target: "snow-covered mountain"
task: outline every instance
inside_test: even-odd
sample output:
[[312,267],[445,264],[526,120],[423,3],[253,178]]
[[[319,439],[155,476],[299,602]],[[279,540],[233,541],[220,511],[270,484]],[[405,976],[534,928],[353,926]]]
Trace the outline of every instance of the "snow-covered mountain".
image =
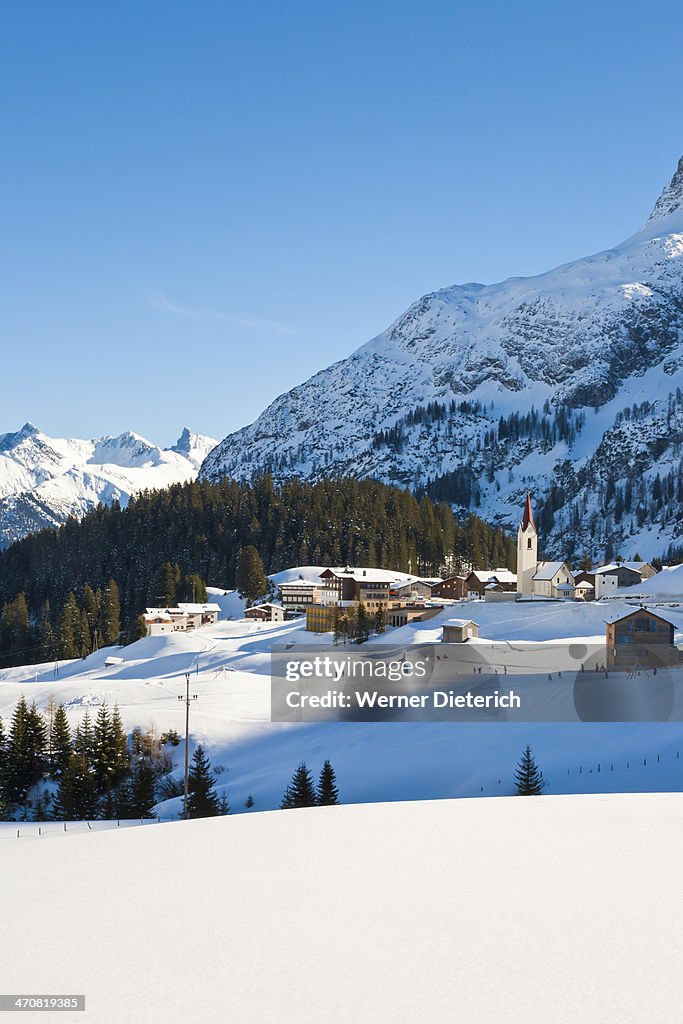
[[492,286],[473,283],[443,289],[421,298],[381,335],[272,403],[254,423],[228,436],[206,459],[200,473],[211,480],[226,475],[243,478],[268,469],[277,479],[295,475],[313,478],[345,474],[405,484],[516,529],[526,489],[534,491],[546,554],[577,556],[582,553],[650,557],[683,540],[683,158],[644,227],[620,245],[532,278],[513,278]]
[[49,438],[31,423],[26,423],[18,432],[0,435],[0,547],[43,527],[60,525],[70,516],[80,517],[101,502],[105,505],[117,500],[124,506],[133,493],[146,489],[155,489],[195,478],[205,456],[216,443],[213,439],[198,435],[185,428],[175,445],[169,449],[162,449],[132,432],[90,440]]

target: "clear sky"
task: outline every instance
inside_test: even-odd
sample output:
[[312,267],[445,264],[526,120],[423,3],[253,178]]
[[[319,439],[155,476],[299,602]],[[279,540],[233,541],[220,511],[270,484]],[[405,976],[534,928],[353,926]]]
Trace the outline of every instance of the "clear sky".
[[670,2],[473,2],[344,0],[231,2],[227,0],[8,0],[0,9],[1,196],[0,289],[0,431],[16,429],[28,418],[53,435],[92,436],[132,429],[170,445],[184,424],[219,438],[254,418],[272,398],[377,334],[423,293],[457,282],[532,274],[616,243],[640,227],[683,151],[682,4]]

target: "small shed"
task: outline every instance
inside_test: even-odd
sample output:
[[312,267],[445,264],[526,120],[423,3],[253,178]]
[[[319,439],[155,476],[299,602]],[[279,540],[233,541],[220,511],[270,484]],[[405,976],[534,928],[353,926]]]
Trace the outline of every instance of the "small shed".
[[479,635],[479,627],[477,623],[472,620],[466,619],[458,619],[454,618],[446,621],[443,626],[442,642],[457,643],[463,643]]

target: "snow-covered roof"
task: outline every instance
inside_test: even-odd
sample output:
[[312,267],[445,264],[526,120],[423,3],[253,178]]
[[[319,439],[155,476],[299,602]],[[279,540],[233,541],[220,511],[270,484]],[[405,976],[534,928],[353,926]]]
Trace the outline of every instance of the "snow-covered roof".
[[493,583],[497,582],[504,583],[517,583],[517,574],[512,572],[506,568],[499,568],[495,570],[473,570],[472,573],[481,583]]
[[657,574],[631,587],[624,588],[621,592],[624,597],[646,596],[650,600],[657,598],[663,599],[678,598],[683,598],[683,565],[664,566]]
[[537,580],[549,580],[564,569],[567,564],[563,561],[543,561],[538,563],[536,572],[533,578]]
[[323,585],[322,581],[319,579],[314,581],[301,579],[285,582],[279,584],[279,590],[295,589],[303,587],[313,587],[318,589],[322,589]]
[[212,612],[219,613],[221,609],[219,604],[215,603],[178,603],[178,607],[183,613],[190,614],[210,613]]
[[576,589],[573,584],[567,583],[563,583],[556,586],[557,591],[572,591]]
[[478,627],[478,623],[474,622],[474,620],[468,619],[454,618],[450,618],[443,624],[448,626],[463,627],[469,625],[473,625]]
[[595,590],[594,586],[586,580],[583,580],[576,584],[574,589],[579,590],[579,589],[584,590]]
[[645,606],[635,607],[631,605],[609,614],[604,618],[605,622],[611,624],[622,620],[636,614],[646,614],[662,620],[671,625],[675,625],[672,621],[661,614],[659,610],[656,611]]
[[391,571],[377,568],[330,568],[328,571],[338,578],[345,579],[352,579],[356,582],[385,583],[390,584],[397,581],[397,574]]

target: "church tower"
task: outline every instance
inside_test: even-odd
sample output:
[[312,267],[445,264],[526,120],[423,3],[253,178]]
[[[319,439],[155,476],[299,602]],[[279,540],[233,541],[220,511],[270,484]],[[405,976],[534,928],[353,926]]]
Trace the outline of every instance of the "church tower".
[[535,526],[531,507],[530,494],[527,495],[523,516],[518,530],[517,549],[517,592],[524,596],[533,596],[533,580],[537,567],[537,531]]

